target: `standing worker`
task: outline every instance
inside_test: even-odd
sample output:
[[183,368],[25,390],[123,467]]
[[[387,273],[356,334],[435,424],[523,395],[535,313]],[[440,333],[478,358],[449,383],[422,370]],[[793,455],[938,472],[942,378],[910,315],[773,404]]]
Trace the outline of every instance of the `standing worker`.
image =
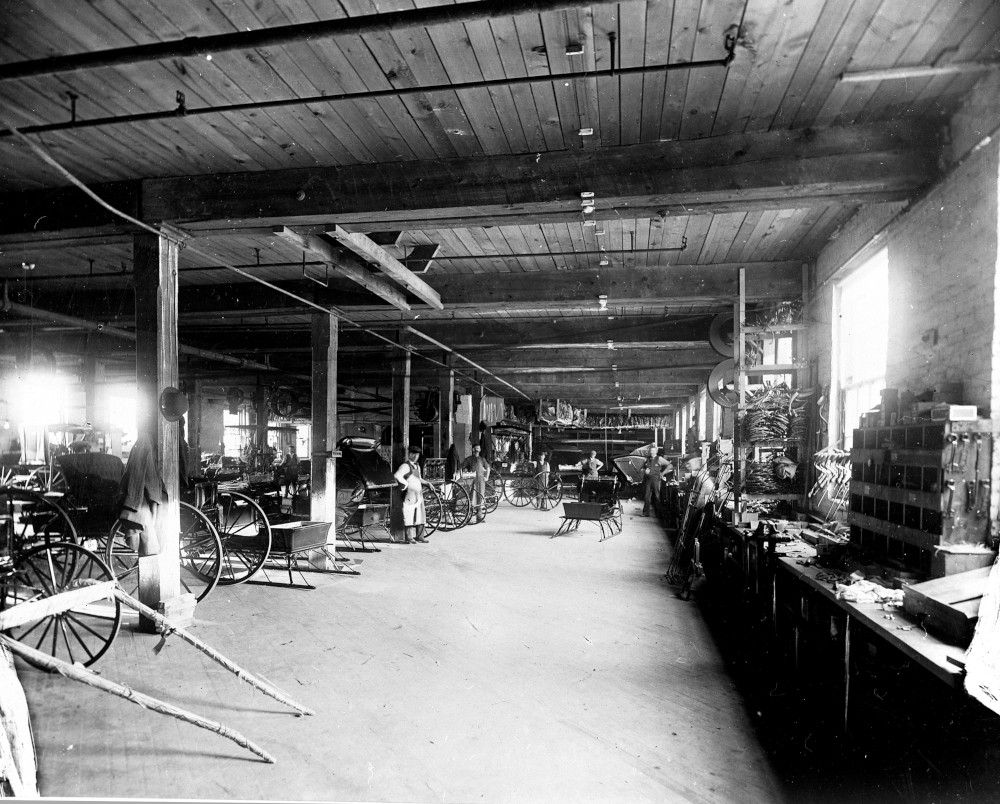
[[541,510],[548,510],[548,495],[547,491],[549,486],[550,470],[547,453],[543,451],[539,453],[538,459],[536,462],[536,478],[540,495],[540,502],[539,506]]
[[299,461],[294,446],[290,446],[280,465],[280,481],[284,487],[283,495],[292,498],[297,491],[297,487],[299,468]]
[[491,469],[490,465],[481,455],[481,447],[477,444],[472,447],[472,455],[464,461],[461,468],[463,472],[475,472],[475,478],[472,489],[472,502],[476,515],[476,523],[484,522],[485,516],[486,483],[489,478]]
[[402,506],[405,534],[405,543],[410,544],[417,542],[425,543],[429,541],[424,532],[424,526],[426,522],[423,495],[423,483],[418,461],[420,453],[419,447],[413,445],[409,447],[407,460],[395,471],[394,478],[399,485],[403,493],[403,501]]
[[660,495],[663,473],[670,465],[663,455],[663,448],[658,451],[655,445],[649,448],[648,456],[644,464],[645,486],[642,516],[648,517],[652,506],[654,513],[659,513],[660,505]]
[[597,479],[599,476],[599,470],[605,465],[597,457],[597,452],[592,450],[587,458],[581,462],[582,476],[585,479]]

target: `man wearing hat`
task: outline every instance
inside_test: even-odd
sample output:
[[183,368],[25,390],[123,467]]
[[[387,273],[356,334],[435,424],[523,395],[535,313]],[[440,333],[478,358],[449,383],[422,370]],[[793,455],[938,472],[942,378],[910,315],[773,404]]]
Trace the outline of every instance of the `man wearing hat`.
[[416,542],[427,543],[428,539],[424,534],[424,526],[426,521],[423,497],[423,483],[419,464],[420,448],[414,444],[408,448],[407,459],[395,472],[394,478],[401,488],[403,495],[403,502],[402,507],[405,532],[405,543],[410,544]]

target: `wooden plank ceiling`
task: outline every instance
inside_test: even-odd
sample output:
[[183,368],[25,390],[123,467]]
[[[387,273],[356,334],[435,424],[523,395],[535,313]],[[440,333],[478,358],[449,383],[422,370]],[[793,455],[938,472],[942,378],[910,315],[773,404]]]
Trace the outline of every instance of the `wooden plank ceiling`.
[[[623,2],[515,4],[517,13],[428,25],[418,17],[363,30],[163,57],[137,50],[128,63],[63,70],[49,58],[336,20],[390,21],[392,12],[465,14],[483,4],[439,0],[208,0],[165,4],[144,0],[103,0],[70,6],[58,0],[6,0],[0,20],[0,272],[10,298],[47,310],[128,327],[132,313],[132,228],[86,199],[6,128],[51,127],[25,135],[110,202],[151,223],[171,223],[190,237],[181,255],[181,339],[188,344],[253,358],[294,374],[308,373],[309,299],[344,314],[341,380],[354,387],[386,387],[394,352],[363,328],[391,336],[400,327],[420,329],[533,397],[565,396],[583,407],[654,404],[667,411],[706,378],[720,356],[707,347],[709,321],[732,307],[737,268],[746,266],[754,304],[762,309],[799,293],[803,265],[865,204],[906,202],[934,179],[938,157],[936,130],[979,76],[974,73],[857,83],[839,81],[845,71],[998,59],[1000,4],[987,0],[635,0]],[[410,295],[406,310],[388,303],[276,229],[324,238],[336,226],[378,237],[391,257],[405,262],[419,246],[438,251],[420,278],[441,295],[442,311]],[[0,354],[9,365],[26,330],[71,362],[88,347],[129,366],[129,350],[95,333],[82,340],[71,326],[6,314]],[[189,376],[252,384],[256,377],[192,360],[181,369]],[[300,297],[285,296],[234,272],[231,266]],[[478,375],[494,393],[513,393],[488,375]],[[375,266],[361,265],[383,285],[393,282]],[[275,371],[267,382],[302,383]]]

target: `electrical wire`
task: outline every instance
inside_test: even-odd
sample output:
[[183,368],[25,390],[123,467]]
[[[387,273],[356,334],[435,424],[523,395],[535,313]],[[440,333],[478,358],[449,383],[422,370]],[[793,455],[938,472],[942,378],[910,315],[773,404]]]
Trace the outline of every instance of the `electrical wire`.
[[[0,121],[7,126],[11,133],[41,159],[72,184],[106,210],[141,229],[166,240],[237,274],[326,314],[336,316],[342,321],[392,346],[433,364],[450,370],[487,390],[492,390],[475,377],[459,371],[452,366],[422,354],[415,349],[399,343],[348,318],[343,311],[335,307],[326,307],[306,299],[224,261],[211,253],[188,244],[188,236],[180,229],[170,226],[159,229],[148,224],[109,204],[49,154],[47,150],[33,142],[17,128],[0,115]],[[502,379],[494,376],[496,380],[508,386],[526,399],[531,399],[524,392]],[[459,353],[452,352],[457,358],[471,362]]]

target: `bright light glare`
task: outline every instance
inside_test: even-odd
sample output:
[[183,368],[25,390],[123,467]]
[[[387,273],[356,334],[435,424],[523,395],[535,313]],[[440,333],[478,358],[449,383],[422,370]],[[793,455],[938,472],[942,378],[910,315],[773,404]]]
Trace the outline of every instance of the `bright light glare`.
[[61,375],[32,372],[22,377],[20,382],[15,383],[10,397],[15,420],[28,427],[35,428],[54,423],[64,423],[68,402],[69,379]]

